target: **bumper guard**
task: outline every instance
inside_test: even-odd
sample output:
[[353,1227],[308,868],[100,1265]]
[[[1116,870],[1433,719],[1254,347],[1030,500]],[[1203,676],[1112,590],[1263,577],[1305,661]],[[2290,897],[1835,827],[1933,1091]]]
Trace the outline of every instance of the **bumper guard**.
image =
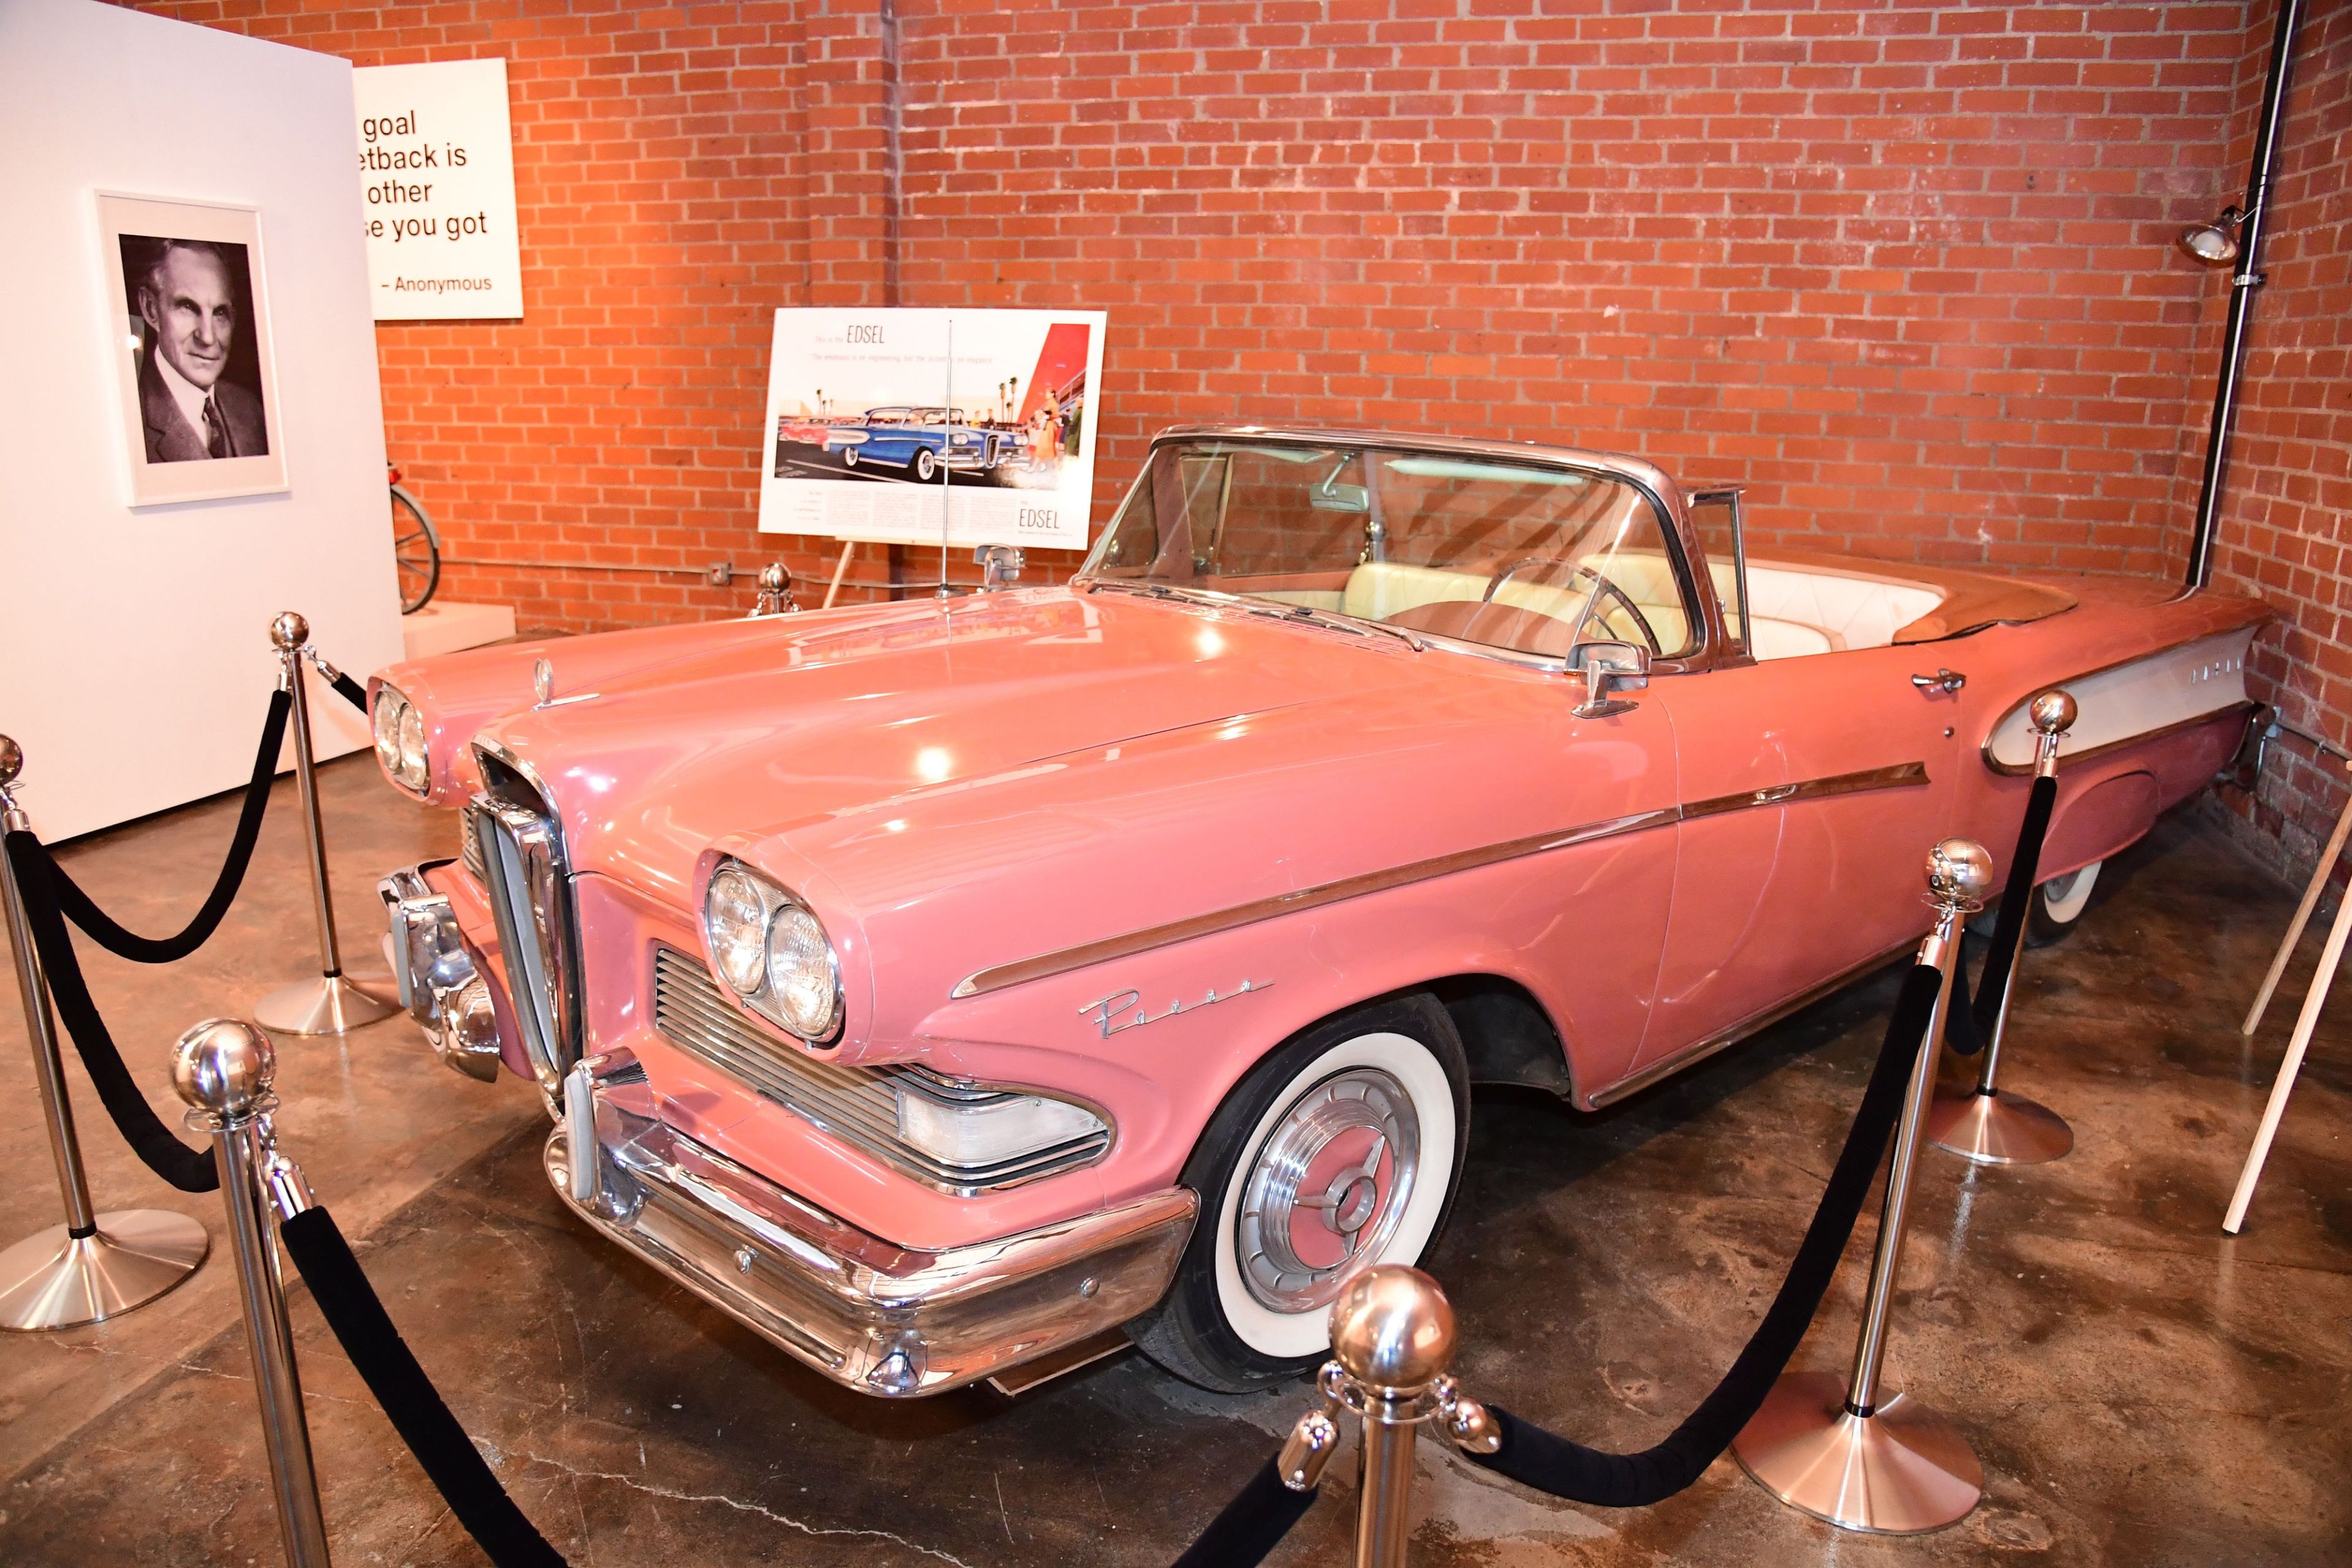
[[436,1056],[454,1070],[479,1082],[495,1081],[501,1064],[500,1040],[495,1003],[463,940],[448,897],[427,884],[423,873],[439,862],[398,870],[380,881],[377,890],[386,907],[390,928],[385,947],[402,1005],[419,1026]]

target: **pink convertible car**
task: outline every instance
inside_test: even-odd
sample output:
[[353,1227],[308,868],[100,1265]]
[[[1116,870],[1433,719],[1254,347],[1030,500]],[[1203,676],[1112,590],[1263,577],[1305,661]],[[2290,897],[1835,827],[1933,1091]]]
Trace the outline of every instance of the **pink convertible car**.
[[2014,578],[1741,547],[1736,492],[1685,492],[1648,463],[1573,450],[1375,433],[1214,427],[1168,432],[1073,584],[482,649],[392,667],[371,683],[381,761],[402,789],[465,809],[462,855],[386,878],[393,951],[410,1009],[453,1066],[533,1077],[555,1121],[545,1165],[555,1187],[600,1231],[833,1379],[882,1396],[1036,1380],[1125,1334],[1181,1377],[1233,1391],[1295,1374],[1325,1354],[1327,1309],[1355,1270],[1421,1257],[1444,1221],[1462,1169],[1473,1083],[1528,1083],[1596,1108],[1705,1057],[1915,943],[1929,921],[1916,867],[1927,844],[1961,832],[2006,852],[2021,815],[2032,751],[2023,706],[2058,683],[2079,699],[2035,918],[2077,917],[2103,862],[2214,777],[2244,732],[2243,662],[2260,604],[2129,580]]

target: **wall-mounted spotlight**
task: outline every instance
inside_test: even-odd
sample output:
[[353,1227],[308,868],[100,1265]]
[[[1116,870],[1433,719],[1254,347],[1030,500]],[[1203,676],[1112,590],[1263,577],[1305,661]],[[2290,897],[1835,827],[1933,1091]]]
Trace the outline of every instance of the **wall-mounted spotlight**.
[[2238,231],[2244,216],[2235,205],[2230,205],[2213,223],[2187,228],[2179,237],[2183,248],[2199,260],[2216,265],[2234,261],[2240,253]]

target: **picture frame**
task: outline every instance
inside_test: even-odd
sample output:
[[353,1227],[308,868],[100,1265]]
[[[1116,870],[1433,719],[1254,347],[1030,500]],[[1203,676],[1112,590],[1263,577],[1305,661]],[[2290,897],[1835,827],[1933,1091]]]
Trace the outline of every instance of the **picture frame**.
[[259,211],[251,205],[99,191],[96,199],[108,351],[117,363],[118,402],[124,440],[126,503],[133,508],[288,491],[289,483]]

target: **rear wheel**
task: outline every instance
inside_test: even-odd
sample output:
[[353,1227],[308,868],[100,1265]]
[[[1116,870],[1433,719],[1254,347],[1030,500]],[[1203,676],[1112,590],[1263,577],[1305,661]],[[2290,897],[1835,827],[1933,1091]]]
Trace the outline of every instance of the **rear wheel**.
[[858,465],[858,452],[856,444],[847,444],[842,450],[842,462],[845,467],[855,469]]
[[2041,883],[2033,892],[2027,916],[2027,939],[2038,946],[2045,946],[2061,940],[2074,929],[2086,909],[2104,862],[2100,861]]
[[1466,1071],[1458,1035],[1442,1006],[1424,995],[1371,1004],[1325,1020],[1286,1043],[1249,1074],[1218,1108],[1181,1177],[1202,1198],[1201,1216],[1169,1295],[1131,1331],[1147,1355],[1184,1380],[1219,1392],[1245,1392],[1297,1376],[1328,1354],[1328,1312],[1349,1279],[1378,1262],[1417,1263],[1433,1242],[1451,1206],[1464,1157],[1468,1103]]

